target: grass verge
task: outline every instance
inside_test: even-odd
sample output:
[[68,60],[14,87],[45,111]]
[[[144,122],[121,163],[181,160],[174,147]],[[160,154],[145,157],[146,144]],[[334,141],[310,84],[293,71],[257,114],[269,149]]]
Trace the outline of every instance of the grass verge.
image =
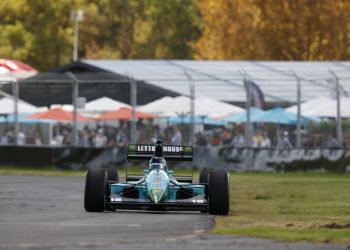
[[350,243],[350,175],[295,173],[276,174],[258,173],[231,173],[230,211],[229,216],[217,216],[215,228],[211,232],[219,234],[236,234],[240,235],[262,237],[291,241],[329,242],[336,243]]

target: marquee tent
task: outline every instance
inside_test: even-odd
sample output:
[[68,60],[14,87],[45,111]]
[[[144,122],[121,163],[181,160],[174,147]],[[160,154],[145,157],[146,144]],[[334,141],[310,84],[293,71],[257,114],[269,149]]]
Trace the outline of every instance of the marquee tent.
[[36,70],[30,66],[22,62],[16,60],[0,59],[0,79],[10,80],[10,76],[16,79],[24,79],[32,76],[38,73],[37,72]]
[[[252,122],[261,123],[273,123],[278,124],[293,125],[297,124],[297,115],[294,113],[289,112],[282,108],[275,108],[264,112],[257,116],[253,117]],[[301,119],[301,124],[305,124],[308,120],[307,118],[303,117]]]
[[[317,111],[325,109],[327,107],[332,104],[333,100],[331,98],[327,97],[318,97],[318,98],[307,101],[308,102],[301,103],[300,107],[301,109],[301,113],[302,115],[311,116],[315,115],[315,114]],[[288,111],[293,113],[297,113],[297,105],[294,105],[286,109]]]
[[[328,118],[336,118],[337,116],[337,104],[336,100],[332,100],[332,102],[328,105],[322,109],[320,109],[314,112],[315,117],[316,116]],[[350,98],[341,98],[340,101],[340,117],[343,118],[350,118]]]
[[[0,114],[13,114],[15,111],[14,106],[15,102],[13,97],[7,97],[7,96],[0,99]],[[21,113],[34,113],[42,111],[43,109],[30,104],[22,100],[18,100],[18,112]]]
[[[245,111],[238,114],[235,114],[224,117],[220,119],[217,120],[221,121],[235,123],[245,123],[247,120],[247,116],[246,111]],[[255,119],[255,118],[260,116],[264,114],[265,113],[264,111],[254,107],[253,106],[250,110],[251,120]]]
[[[115,111],[107,112],[98,117],[97,120],[107,121],[110,120],[130,120],[132,117],[132,109],[125,107],[124,107]],[[136,118],[139,119],[149,119],[156,118],[156,115],[153,115],[153,114],[136,111]]]
[[163,113],[167,106],[172,104],[173,102],[173,97],[166,96],[161,98],[146,104],[142,106],[138,107],[138,110],[142,112],[147,112],[156,114],[160,115]]
[[[174,98],[169,97],[165,97],[145,105],[139,108],[141,111],[154,113],[160,116],[165,117],[176,117],[180,115],[189,115],[191,111],[190,107],[190,103],[191,99],[185,96],[179,96]],[[204,116],[216,116],[228,114],[237,113],[244,111],[242,108],[223,102],[207,97],[197,97],[195,100],[195,115]]]
[[[329,118],[335,118],[337,115],[337,101],[328,97],[320,97],[315,99],[305,102],[300,105],[301,109],[301,115],[304,116],[315,116]],[[340,114],[342,118],[346,118],[350,117],[350,111],[349,107],[350,103],[350,98],[341,98],[340,101],[340,106],[341,114]],[[285,109],[290,112],[297,113],[297,106],[295,105]]]
[[[213,125],[220,126],[224,125],[226,124],[222,121],[212,119],[208,117],[199,116],[195,116],[194,119],[194,123],[197,124]],[[187,116],[183,117],[177,116],[178,117],[173,117],[169,118],[168,122],[172,123],[181,124],[191,124],[192,121],[191,116]]]
[[[37,119],[54,120],[64,122],[73,122],[74,120],[74,116],[73,112],[70,112],[62,109],[56,108],[52,109],[51,109],[45,112],[35,114],[28,117],[28,119]],[[92,119],[86,117],[78,114],[77,116],[77,120],[80,121],[91,121]]]
[[[18,116],[18,123],[23,124],[41,124],[45,123],[46,124],[53,124],[57,122],[53,120],[49,120],[31,119],[27,119],[28,117],[32,115],[33,114],[25,113],[19,113]],[[15,121],[15,115],[12,114],[6,117],[0,117],[0,123],[14,123]]]
[[109,111],[114,111],[120,108],[124,107],[131,108],[131,106],[122,102],[117,101],[105,96],[100,98],[99,98],[86,103],[85,106],[84,111],[94,113],[92,112],[101,113]]

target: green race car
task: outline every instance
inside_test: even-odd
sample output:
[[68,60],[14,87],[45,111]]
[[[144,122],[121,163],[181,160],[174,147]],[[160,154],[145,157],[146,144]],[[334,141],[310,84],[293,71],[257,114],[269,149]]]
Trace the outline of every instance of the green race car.
[[161,141],[157,141],[156,145],[128,145],[127,160],[144,160],[148,161],[148,168],[144,170],[144,175],[131,175],[126,171],[126,182],[119,182],[119,174],[118,169],[114,168],[104,169],[89,169],[87,173],[85,187],[84,208],[89,212],[102,212],[106,210],[131,209],[156,210],[160,211],[175,210],[208,212],[215,215],[227,215],[229,211],[229,175],[227,171],[223,170],[214,170],[212,171],[202,170],[200,174],[199,183],[193,183],[193,171],[191,176],[174,176],[173,171],[168,169],[167,161],[188,161],[193,162],[193,148],[189,146],[163,146]]

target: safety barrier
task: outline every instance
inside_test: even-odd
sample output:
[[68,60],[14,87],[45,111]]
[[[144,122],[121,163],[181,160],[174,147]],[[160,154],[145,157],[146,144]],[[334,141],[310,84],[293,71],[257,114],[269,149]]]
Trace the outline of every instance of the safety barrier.
[[[294,171],[316,171],[339,172],[339,173],[350,172],[350,149],[264,149],[221,147],[196,147],[194,153],[194,165],[199,168],[221,168],[239,171],[283,172]],[[16,166],[34,166],[39,167],[48,166],[52,166],[63,169],[79,169],[97,167],[103,167],[116,166],[121,167],[125,165],[126,149],[122,147],[90,148],[66,147],[28,147],[0,146],[0,165]],[[190,164],[181,162],[177,164],[171,162],[168,167],[190,167]]]

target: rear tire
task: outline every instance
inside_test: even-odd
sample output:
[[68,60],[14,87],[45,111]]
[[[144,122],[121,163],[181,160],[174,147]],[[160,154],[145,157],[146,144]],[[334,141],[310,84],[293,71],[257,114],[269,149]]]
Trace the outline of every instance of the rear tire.
[[111,192],[111,187],[109,182],[119,182],[119,172],[118,168],[114,167],[110,167],[105,169],[107,173],[107,179],[108,181],[106,185],[106,196],[109,201],[110,194],[111,196],[110,190]]
[[200,172],[199,179],[199,183],[202,184],[207,184],[208,182],[208,176],[209,172],[207,168],[203,168]]
[[104,210],[105,198],[107,182],[107,174],[105,170],[106,169],[89,169],[87,173],[85,185],[84,202],[84,207],[87,212],[103,212]]
[[229,211],[229,174],[227,171],[223,170],[214,170],[209,173],[208,179],[208,183],[209,205],[209,213],[213,215],[227,215]]
[[108,177],[108,181],[119,182],[119,171],[117,167],[112,167],[110,168],[106,168],[107,175]]

